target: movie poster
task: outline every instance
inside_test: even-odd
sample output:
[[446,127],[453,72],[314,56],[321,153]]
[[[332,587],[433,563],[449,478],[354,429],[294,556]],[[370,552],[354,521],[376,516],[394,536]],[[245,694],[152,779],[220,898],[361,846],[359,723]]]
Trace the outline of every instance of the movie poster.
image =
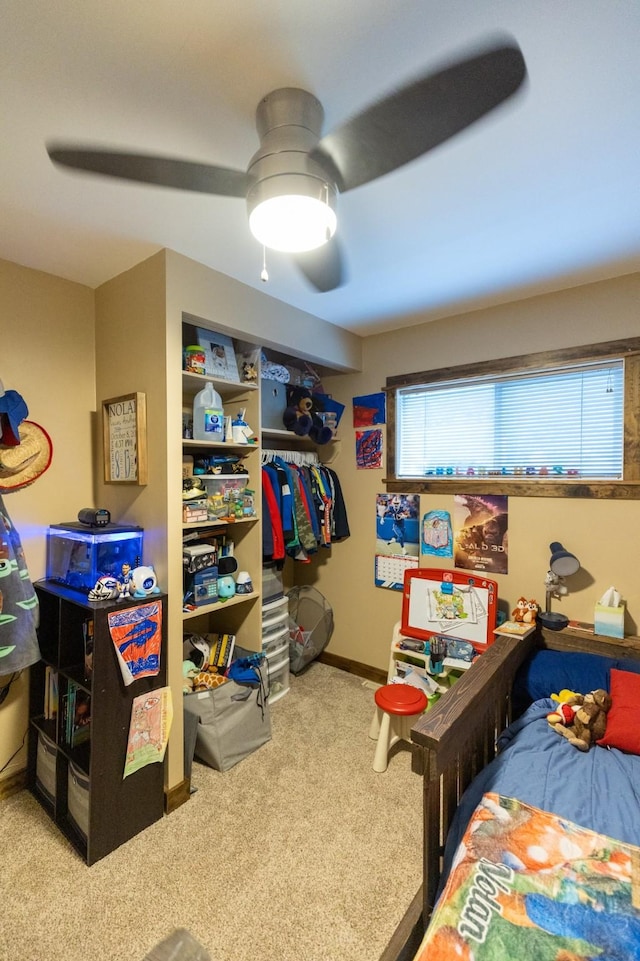
[[508,574],[508,497],[504,495],[454,495],[454,562],[456,567],[471,570],[481,571],[491,577],[495,574]]

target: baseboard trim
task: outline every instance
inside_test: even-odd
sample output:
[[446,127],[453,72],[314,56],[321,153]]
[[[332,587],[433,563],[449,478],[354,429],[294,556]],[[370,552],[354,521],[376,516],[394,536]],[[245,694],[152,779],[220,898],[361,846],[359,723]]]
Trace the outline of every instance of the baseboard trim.
[[190,789],[190,778],[185,778],[183,781],[171,788],[165,788],[164,795],[164,810],[167,815],[174,811],[189,800],[191,796]]
[[386,684],[387,680],[387,672],[353,660],[329,653],[326,651],[319,655],[318,661],[371,681],[382,684]]
[[27,787],[27,774],[26,769],[0,780],[0,801],[3,801]]

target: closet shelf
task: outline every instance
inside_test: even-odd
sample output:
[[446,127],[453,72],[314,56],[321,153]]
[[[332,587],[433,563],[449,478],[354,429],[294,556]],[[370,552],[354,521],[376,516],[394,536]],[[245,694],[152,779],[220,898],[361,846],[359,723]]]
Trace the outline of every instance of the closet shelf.
[[255,444],[236,444],[223,441],[203,441],[183,438],[182,445],[185,449],[190,448],[211,448],[222,449],[244,454],[259,449],[259,445]]
[[192,610],[183,610],[183,620],[188,620],[195,617],[213,612],[220,612],[226,609],[248,602],[253,601],[260,596],[259,592],[254,591],[253,593],[239,595],[237,594],[225,601],[217,601],[211,604],[203,605],[197,607]]
[[236,395],[241,395],[248,391],[255,391],[259,389],[257,383],[231,381],[204,375],[183,371],[182,374],[182,380],[183,392],[190,395],[198,393],[205,386],[207,382],[211,382],[216,390],[222,395],[226,397],[232,397]]
[[238,525],[255,523],[259,520],[259,516],[249,516],[251,517],[240,518],[232,520],[227,519],[202,522],[184,523],[182,525],[183,530],[214,529],[224,528],[227,529],[232,528]]
[[341,451],[341,438],[334,437],[325,445],[317,445],[307,436],[302,437],[290,431],[283,429],[268,428],[262,430],[263,448],[262,447],[263,462],[267,454],[278,454],[284,458],[284,450],[272,451],[264,442],[274,441],[285,442],[284,447],[291,447],[290,453],[294,455],[298,452],[307,452],[316,454],[319,462],[328,465],[334,463]]

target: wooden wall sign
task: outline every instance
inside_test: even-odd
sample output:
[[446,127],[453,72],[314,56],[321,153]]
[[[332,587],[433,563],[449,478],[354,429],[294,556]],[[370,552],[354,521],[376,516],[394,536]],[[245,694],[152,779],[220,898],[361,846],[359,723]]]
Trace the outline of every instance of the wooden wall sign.
[[103,401],[102,407],[103,421],[104,479],[106,483],[127,483],[141,485],[147,485],[146,408],[146,394],[137,392]]

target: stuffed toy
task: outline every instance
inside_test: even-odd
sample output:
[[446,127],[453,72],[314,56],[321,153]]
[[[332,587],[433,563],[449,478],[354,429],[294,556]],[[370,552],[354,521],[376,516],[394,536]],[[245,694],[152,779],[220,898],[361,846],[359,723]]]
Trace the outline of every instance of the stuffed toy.
[[525,597],[521,596],[518,600],[515,607],[511,613],[511,617],[513,621],[520,622],[524,622],[524,617],[527,610],[527,601]]
[[329,442],[333,435],[331,429],[323,424],[322,420],[314,410],[311,391],[304,387],[294,387],[291,391],[289,397],[289,404],[283,413],[283,423],[286,429],[291,431],[300,436],[309,436],[316,444],[324,444]]
[[[569,700],[571,698],[578,698],[582,699],[582,695],[576,692],[572,691],[568,689],[563,689],[557,694],[553,693],[550,695],[550,699],[558,703],[562,703]],[[582,701],[580,699],[580,704]]]
[[560,726],[565,727],[571,726],[574,722],[576,713],[582,705],[584,700],[583,696],[565,689],[561,691],[559,695],[552,694],[550,697],[558,703],[557,708],[551,713],[547,715],[547,720],[552,727]]
[[584,752],[588,751],[591,745],[605,735],[607,714],[611,706],[611,697],[604,689],[597,689],[584,696],[583,702],[576,711],[572,724],[565,726],[559,723],[554,725],[554,729],[560,734],[566,737],[573,746]]

